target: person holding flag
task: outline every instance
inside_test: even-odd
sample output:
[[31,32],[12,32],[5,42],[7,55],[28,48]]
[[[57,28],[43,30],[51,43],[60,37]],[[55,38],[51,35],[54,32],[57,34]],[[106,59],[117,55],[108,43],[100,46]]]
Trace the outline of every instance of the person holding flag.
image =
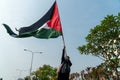
[[64,46],[62,54],[61,62],[61,66],[59,71],[58,74],[58,80],[69,80],[70,70],[71,72],[70,68],[72,65],[71,60],[70,62],[70,58],[71,57],[67,56],[66,51],[66,47]]
[[51,7],[42,18],[41,18],[36,22],[29,26],[25,27],[20,27],[18,30],[16,27],[16,32],[17,30],[19,34],[14,33],[10,27],[6,24],[3,24],[3,25],[7,31],[7,33],[11,36],[15,38],[22,38],[33,37],[41,39],[45,39],[56,38],[60,36],[62,36],[64,46],[62,56],[61,65],[62,65],[59,73],[58,74],[58,80],[69,80],[70,68],[72,64],[69,58],[69,56],[65,55],[66,53],[65,44],[63,35],[61,23],[59,14],[58,7],[56,1],[55,1]]

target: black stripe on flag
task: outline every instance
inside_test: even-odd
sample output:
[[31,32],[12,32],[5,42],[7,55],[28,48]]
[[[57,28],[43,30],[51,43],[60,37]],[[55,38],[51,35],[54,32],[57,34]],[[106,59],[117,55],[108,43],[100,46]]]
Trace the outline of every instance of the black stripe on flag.
[[27,32],[32,32],[38,29],[39,28],[45,23],[52,18],[53,12],[54,12],[54,8],[56,1],[55,1],[51,8],[50,8],[46,14],[35,23],[30,26],[26,27],[21,27],[19,30],[19,35]]

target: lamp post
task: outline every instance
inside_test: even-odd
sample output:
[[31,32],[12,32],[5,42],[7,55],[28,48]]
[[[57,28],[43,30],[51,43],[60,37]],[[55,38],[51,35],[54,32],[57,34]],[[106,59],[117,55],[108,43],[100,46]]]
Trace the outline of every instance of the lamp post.
[[34,52],[30,50],[24,49],[24,51],[27,51],[31,53],[32,55],[30,68],[30,79],[32,80],[31,75],[33,62],[34,54],[35,53],[41,54],[43,52]]

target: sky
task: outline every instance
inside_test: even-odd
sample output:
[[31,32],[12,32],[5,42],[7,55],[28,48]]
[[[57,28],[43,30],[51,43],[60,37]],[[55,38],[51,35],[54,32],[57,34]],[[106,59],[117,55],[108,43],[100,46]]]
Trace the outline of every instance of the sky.
[[[32,71],[34,71],[41,66],[45,65],[46,64],[50,65],[54,67],[58,67],[60,63],[62,53],[63,45],[62,37],[60,37],[53,39],[38,39],[33,37],[27,38],[14,38],[8,35],[5,29],[2,24],[4,23],[8,24],[15,33],[17,33],[14,28],[18,28],[31,25],[32,24],[41,18],[49,9],[54,2],[56,0],[0,0],[0,77],[1,77],[5,80],[17,80],[17,78],[22,77],[22,78],[30,74],[29,73],[29,72],[31,60],[31,53],[27,51],[24,51],[25,48],[34,52],[44,52],[41,54],[34,54],[33,66]],[[113,14],[113,15],[117,15],[120,10],[120,0],[57,0],[58,7],[62,25],[65,41],[67,52],[67,53],[70,57],[72,63],[71,72],[79,72],[89,66],[91,67],[95,67],[104,61],[94,56],[90,55],[81,55],[77,49],[78,47],[83,45],[87,43],[86,42],[85,38],[88,34],[91,28],[93,28],[97,25],[99,25],[102,20],[103,20],[105,16]]]

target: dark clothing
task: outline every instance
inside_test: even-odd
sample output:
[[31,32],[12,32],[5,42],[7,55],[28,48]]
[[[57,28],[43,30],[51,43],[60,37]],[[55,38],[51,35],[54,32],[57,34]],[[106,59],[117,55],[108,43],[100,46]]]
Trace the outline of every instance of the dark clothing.
[[[70,72],[66,73],[61,73],[61,70],[58,75],[58,80],[69,80],[69,76]],[[62,57],[61,61],[61,65],[63,62],[69,65],[70,66],[72,66],[72,64],[70,60],[68,59],[67,61],[65,58],[65,49],[63,49]]]

